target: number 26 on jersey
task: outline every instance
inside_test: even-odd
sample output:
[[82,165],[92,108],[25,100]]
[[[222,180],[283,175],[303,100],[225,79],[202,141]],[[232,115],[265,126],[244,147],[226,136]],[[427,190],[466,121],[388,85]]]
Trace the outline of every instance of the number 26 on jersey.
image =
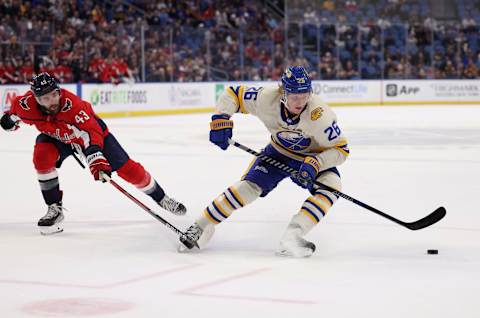
[[324,130],[324,133],[327,134],[328,140],[329,141],[331,141],[335,139],[341,135],[341,131],[336,122],[337,121],[333,121],[331,125]]

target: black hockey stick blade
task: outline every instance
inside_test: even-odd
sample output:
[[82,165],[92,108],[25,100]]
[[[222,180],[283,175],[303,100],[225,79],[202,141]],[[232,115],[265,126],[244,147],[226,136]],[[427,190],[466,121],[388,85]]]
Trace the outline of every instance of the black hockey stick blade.
[[189,249],[192,249],[194,247],[200,248],[197,242],[192,241],[185,236],[187,235],[181,235],[179,239],[182,244]]
[[444,207],[440,207],[435,210],[435,211],[423,218],[419,220],[414,222],[408,223],[405,222],[403,225],[409,229],[412,230],[419,230],[434,224],[441,220],[446,214],[446,210]]

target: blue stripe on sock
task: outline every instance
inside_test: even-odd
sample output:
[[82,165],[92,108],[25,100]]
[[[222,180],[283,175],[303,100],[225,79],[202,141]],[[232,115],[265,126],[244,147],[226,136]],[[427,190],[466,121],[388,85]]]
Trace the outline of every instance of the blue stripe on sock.
[[306,210],[308,212],[315,218],[318,223],[320,220],[316,214],[311,211],[308,207],[303,206],[302,208]]
[[221,223],[221,220],[218,220],[212,213],[208,207],[207,206],[207,211],[209,214],[216,222]]
[[219,214],[225,218],[228,218],[228,216],[227,216],[221,212],[221,211],[215,203],[215,202],[212,201],[212,204],[215,209]]
[[229,192],[235,200],[240,206],[240,207],[244,207],[243,206],[238,199],[230,189],[229,187],[228,190]]

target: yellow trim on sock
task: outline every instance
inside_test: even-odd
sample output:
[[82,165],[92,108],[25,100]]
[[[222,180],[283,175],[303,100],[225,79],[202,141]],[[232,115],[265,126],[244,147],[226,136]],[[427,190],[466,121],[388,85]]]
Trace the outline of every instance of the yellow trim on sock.
[[317,201],[312,198],[314,197],[310,197],[305,201],[307,201],[312,204],[318,209],[326,215],[326,214],[328,210],[328,206],[327,208],[321,204]]
[[234,186],[231,186],[230,188],[233,193],[234,194],[236,199],[240,202],[241,206],[244,207],[246,205],[244,201],[237,191]]
[[208,212],[206,208],[204,211],[204,214],[209,221],[214,224],[216,224],[214,225],[221,223],[219,222],[218,222],[212,218],[210,214]]
[[226,212],[220,203],[217,199],[214,199],[214,202],[215,204],[226,217],[228,217],[232,214],[227,212]]
[[223,202],[227,203],[225,204],[227,205],[231,208],[232,212],[237,209],[233,206],[232,205],[228,200],[225,193],[223,193]]
[[332,206],[331,202],[327,199],[326,195],[325,195],[321,193],[317,193],[316,195],[315,193],[315,197],[319,198],[320,199],[328,205],[328,209],[329,208]]
[[318,224],[317,220],[313,217],[315,216],[310,215],[312,214],[306,210],[302,208],[300,211],[301,212],[308,216],[312,221],[314,224]]

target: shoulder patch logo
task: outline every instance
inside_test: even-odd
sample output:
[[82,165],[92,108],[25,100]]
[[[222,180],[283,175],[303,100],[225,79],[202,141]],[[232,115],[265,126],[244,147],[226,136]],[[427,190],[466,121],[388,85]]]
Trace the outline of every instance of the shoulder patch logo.
[[318,107],[314,109],[311,113],[311,120],[314,121],[318,120],[322,115],[324,110],[320,107]]
[[31,96],[32,95],[27,95],[29,96],[26,96],[20,99],[19,103],[22,108],[22,109],[26,110],[30,110],[30,107],[29,107],[27,102],[28,100]]
[[66,98],[65,101],[65,103],[62,109],[61,108],[61,112],[65,112],[69,111],[72,107],[72,101],[68,98]]
[[293,75],[292,74],[288,67],[285,69],[285,71],[286,77],[289,78]]

